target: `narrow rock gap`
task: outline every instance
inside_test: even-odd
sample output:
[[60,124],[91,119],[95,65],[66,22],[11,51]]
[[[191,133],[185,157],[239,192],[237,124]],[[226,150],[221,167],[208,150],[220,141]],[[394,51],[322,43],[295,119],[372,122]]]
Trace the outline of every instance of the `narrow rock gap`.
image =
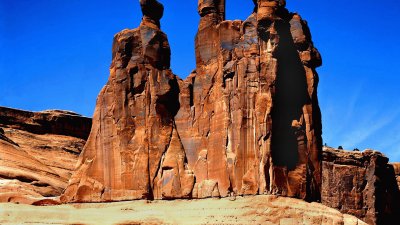
[[[168,40],[171,51],[171,69],[180,79],[185,79],[196,66],[195,51],[195,45],[193,37],[196,35],[197,30],[197,26],[193,26],[193,24],[198,24],[200,17],[196,12],[198,3],[197,1],[185,1],[177,7],[171,7],[176,5],[165,0],[160,2],[164,5],[164,14],[161,20],[161,28],[164,33],[168,35]],[[179,23],[167,23],[164,21],[179,21]],[[180,32],[176,32],[178,28]]]
[[289,23],[282,21],[276,21],[275,24],[280,40],[276,52],[276,57],[279,62],[276,81],[276,94],[273,105],[272,114],[273,125],[272,126],[272,133],[271,150],[273,163],[278,166],[285,166],[290,170],[295,168],[299,160],[297,139],[294,128],[292,128],[292,122],[300,119],[302,114],[302,109],[307,100],[307,84],[305,71],[297,51],[291,35]]
[[189,102],[190,107],[194,106],[194,98],[193,94],[194,96],[193,88],[193,84],[189,84],[188,88],[189,86],[189,93],[190,97],[189,95],[190,100],[190,104]]

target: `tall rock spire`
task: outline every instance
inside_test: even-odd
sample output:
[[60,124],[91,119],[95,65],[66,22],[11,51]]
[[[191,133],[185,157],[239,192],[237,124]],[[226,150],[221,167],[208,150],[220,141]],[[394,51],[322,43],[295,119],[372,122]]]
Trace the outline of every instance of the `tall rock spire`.
[[[179,131],[180,120],[176,118],[178,129],[188,155],[206,155],[207,167],[195,167],[196,185],[216,180],[221,197],[231,193],[240,194],[258,194],[265,193],[302,198],[312,201],[320,199],[322,136],[321,119],[317,96],[318,75],[314,69],[322,64],[320,55],[313,45],[307,24],[299,15],[287,12],[284,0],[254,0],[255,6],[254,13],[245,21],[230,21],[212,20],[206,15],[215,15],[213,8],[204,7],[201,20],[196,38],[196,74],[192,74],[193,100],[193,131]],[[186,139],[186,133],[190,133],[192,141]],[[189,156],[189,165],[194,164]],[[215,1],[204,1],[210,3]]]
[[76,170],[70,180],[69,184],[61,198],[62,202],[95,202],[129,200],[137,199],[186,198],[190,197],[194,183],[194,175],[187,167],[185,153],[175,126],[174,118],[179,108],[179,87],[177,77],[170,71],[170,50],[167,36],[161,31],[159,22],[163,13],[163,6],[155,0],[140,0],[143,16],[142,22],[139,27],[133,30],[124,30],[115,35],[113,46],[113,58],[111,63],[109,80],[98,96],[91,133],[78,162]]

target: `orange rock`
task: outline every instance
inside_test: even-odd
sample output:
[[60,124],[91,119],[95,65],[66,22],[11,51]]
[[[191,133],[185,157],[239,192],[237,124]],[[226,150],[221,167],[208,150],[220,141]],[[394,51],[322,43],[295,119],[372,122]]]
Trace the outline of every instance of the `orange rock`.
[[63,202],[70,201],[86,202],[101,201],[115,201],[148,198],[186,198],[190,196],[194,183],[194,174],[187,168],[185,152],[175,127],[174,117],[179,109],[179,89],[178,80],[169,69],[170,63],[170,50],[166,35],[160,30],[158,25],[160,16],[149,15],[145,9],[151,6],[145,4],[156,4],[159,8],[163,7],[156,1],[141,1],[143,14],[152,18],[153,25],[149,25],[149,21],[144,17],[140,27],[134,30],[125,30],[115,36],[113,47],[113,61],[111,65],[111,74],[108,82],[99,95],[93,120],[93,127],[86,145],[79,159],[76,173],[72,177],[68,187],[61,198]]
[[346,213],[354,215],[369,224],[393,224],[397,219],[400,214],[400,194],[395,175],[397,168],[397,164],[392,165],[388,163],[388,159],[382,153],[371,150],[366,150],[362,152],[354,151],[352,152],[324,147],[323,157],[322,182],[322,204],[339,209],[342,213]]
[[[284,7],[284,1],[258,1],[255,11],[246,21],[225,21],[225,1],[199,0],[198,10],[201,17],[196,40],[196,69],[184,80],[177,78],[170,70],[170,51],[167,37],[160,29],[159,21],[164,7],[156,1],[144,0],[140,2],[144,17],[140,27],[133,30],[125,30],[117,34],[114,39],[110,79],[98,97],[91,134],[79,160],[77,169],[62,197],[63,202],[84,202],[113,201],[145,198],[150,199],[197,198],[221,196],[265,194],[269,193],[311,200],[320,200],[321,172],[321,121],[317,98],[318,76],[314,69],[321,64],[320,54],[313,46],[306,22],[297,15],[289,13]],[[266,17],[270,23],[263,23]]]
[[[296,14],[290,14],[282,8],[284,4],[277,1],[260,1],[258,6],[273,7],[277,10],[268,25],[260,22],[258,14],[264,13],[259,9],[245,21],[224,21],[216,20],[206,23],[208,14],[198,11],[202,17],[196,37],[196,71],[184,81],[180,88],[184,95],[180,97],[181,102],[191,102],[191,106],[182,105],[175,118],[178,130],[188,158],[189,168],[195,168],[196,184],[206,180],[217,180],[220,194],[224,197],[233,192],[240,195],[245,194],[272,193],[312,200],[319,199],[320,185],[321,123],[316,90],[318,78],[314,67],[321,65],[321,59],[313,45],[305,22]],[[295,41],[297,36],[301,36],[304,43],[297,45]],[[204,151],[208,152],[206,160],[201,155]],[[310,57],[303,60],[301,56],[308,53]],[[205,160],[207,166],[197,166]],[[210,15],[217,10],[208,10]]]
[[56,110],[39,112],[30,112],[8,108],[0,107],[0,151],[0,202],[10,202],[31,204],[39,200],[43,200],[49,198],[59,196],[66,186],[76,163],[79,154],[86,140],[80,139],[88,136],[92,120],[70,112]]

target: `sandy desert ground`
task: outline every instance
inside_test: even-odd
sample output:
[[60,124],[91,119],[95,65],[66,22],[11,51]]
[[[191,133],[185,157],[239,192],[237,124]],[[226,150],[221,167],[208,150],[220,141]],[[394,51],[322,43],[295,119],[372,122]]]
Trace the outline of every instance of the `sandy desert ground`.
[[166,201],[136,201],[109,203],[72,204],[53,206],[36,206],[17,204],[0,204],[0,224],[105,224],[268,224],[291,225],[329,225],[364,225],[365,223],[352,216],[342,214],[338,211],[322,205],[318,203],[309,203],[295,199],[264,195],[264,196],[241,197],[225,199],[182,200]]

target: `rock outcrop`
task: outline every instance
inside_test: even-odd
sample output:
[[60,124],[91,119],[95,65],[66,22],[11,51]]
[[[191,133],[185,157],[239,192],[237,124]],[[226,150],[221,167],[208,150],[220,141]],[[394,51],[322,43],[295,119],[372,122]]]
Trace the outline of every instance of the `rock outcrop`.
[[307,23],[297,14],[287,12],[284,1],[256,1],[254,13],[245,21],[225,21],[225,0],[199,0],[198,11],[201,17],[196,40],[196,69],[184,80],[177,78],[170,70],[170,49],[166,35],[160,29],[160,19],[163,13],[163,6],[155,0],[140,0],[143,16],[141,25],[133,30],[125,30],[114,36],[113,58],[109,80],[98,96],[91,133],[79,160],[77,169],[61,199],[65,202],[95,202],[137,199],[160,199],[222,197],[234,195],[275,194],[305,199],[311,201],[320,199],[322,142],[321,137],[321,119],[317,96],[318,75],[315,70],[321,63],[320,55],[313,45]]
[[58,110],[48,110],[40,112],[33,112],[15,109],[4,107],[0,107],[0,126],[4,128],[14,129],[40,135],[45,134],[63,135],[66,136],[74,137],[85,140],[87,139],[91,128],[91,119],[80,115],[70,111]]
[[388,164],[388,159],[382,153],[371,150],[366,150],[362,152],[354,151],[352,152],[325,147],[323,152],[322,185],[322,204],[338,209],[343,213],[351,214],[361,219],[369,224],[390,225],[399,220],[400,210],[400,194],[396,179],[394,168],[398,169],[396,165]]
[[2,107],[0,107],[0,202],[13,202],[30,204],[36,201],[49,197],[59,196],[66,186],[74,168],[79,154],[85,143],[85,139],[81,139],[88,136],[92,120],[70,112],[58,111],[30,112]]

